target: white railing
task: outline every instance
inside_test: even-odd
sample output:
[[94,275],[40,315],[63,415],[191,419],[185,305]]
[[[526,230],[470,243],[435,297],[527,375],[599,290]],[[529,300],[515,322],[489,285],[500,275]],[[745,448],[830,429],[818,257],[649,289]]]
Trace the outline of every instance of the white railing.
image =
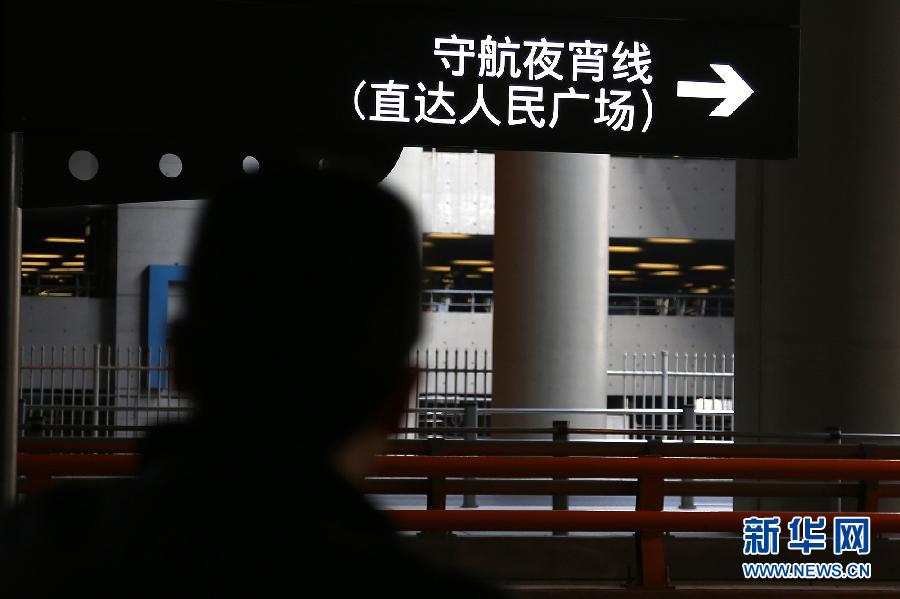
[[[626,435],[638,439],[650,436],[642,431],[655,431],[652,436],[669,438],[665,431],[692,429],[711,432],[707,435],[698,432],[697,440],[727,440],[719,433],[734,430],[734,357],[717,354],[625,354],[621,369],[607,371],[611,389],[621,389],[621,394],[609,393],[606,407],[598,407],[587,397],[582,408],[573,410],[496,408],[492,404],[493,367],[491,354],[484,350],[416,350],[410,357],[410,365],[419,370],[404,427],[414,429],[458,427],[465,423],[467,406],[474,406],[478,415],[469,424],[488,425],[492,416],[516,412],[546,415],[548,427],[554,417],[569,414],[606,414],[607,426],[629,431]],[[69,437],[137,436],[152,426],[175,422],[190,414],[192,404],[173,384],[169,355],[165,351],[140,348],[115,348],[97,345],[89,347],[30,347],[21,349],[20,384],[20,430],[26,435]]]
[[96,345],[91,347],[29,347],[20,349],[19,408],[21,434],[31,436],[74,437],[127,437],[139,435],[149,427],[178,421],[191,413],[190,401],[173,386],[169,355],[166,351],[143,348],[118,348]]
[[709,435],[698,433],[697,441],[729,441],[730,437],[715,434],[734,430],[734,355],[677,353],[625,354],[621,369],[607,370],[611,390],[621,389],[621,395],[609,392],[606,403],[617,407],[596,408],[586,401],[584,408],[572,410],[492,408],[492,362],[489,352],[482,350],[416,350],[409,361],[419,372],[406,424],[408,428],[442,428],[464,426],[466,406],[474,405],[477,412],[477,424],[487,426],[491,416],[502,413],[544,413],[549,419],[566,414],[599,414],[616,417],[607,419],[607,426],[630,431],[630,438],[647,438],[646,430],[661,431],[652,435],[670,438],[664,431],[685,430],[710,431]]

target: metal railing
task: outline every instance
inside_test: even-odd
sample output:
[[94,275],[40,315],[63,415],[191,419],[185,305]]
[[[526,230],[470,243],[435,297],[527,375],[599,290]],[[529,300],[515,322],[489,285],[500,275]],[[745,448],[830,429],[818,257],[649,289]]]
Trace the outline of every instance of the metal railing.
[[662,294],[639,293],[635,294],[619,293],[610,293],[608,303],[608,314],[613,315],[660,316],[693,316],[706,317],[713,316],[718,317],[734,315],[734,298],[730,295]]
[[55,296],[78,297],[89,297],[97,290],[97,274],[89,271],[83,272],[58,272],[50,270],[40,270],[42,271],[24,272],[21,276],[21,295],[51,297]]
[[[535,408],[503,408],[493,405],[493,370],[491,353],[484,350],[416,350],[410,357],[410,365],[419,371],[402,428],[418,431],[416,437],[459,436],[475,439],[478,433],[462,432],[453,436],[442,429],[490,427],[494,416],[517,414],[545,415],[548,426],[553,419],[565,420],[571,416],[607,415],[606,427],[618,431],[618,437],[636,439],[655,438],[682,439],[675,431],[696,430],[696,440],[728,441],[727,431],[733,431],[734,357],[717,354],[632,354],[624,356],[622,369],[608,371],[607,376],[621,379],[621,387],[614,381],[609,389],[621,388],[621,395],[608,395],[610,405],[604,408],[598,398],[586,398],[582,409]],[[190,401],[173,383],[169,354],[161,349],[119,348],[98,345],[77,347],[21,347],[19,402],[21,435],[28,436],[67,437],[133,437],[156,425],[176,422],[191,413]]]
[[90,347],[21,347],[19,396],[20,435],[27,436],[70,437],[135,437],[152,426],[179,421],[191,412],[190,401],[173,387],[169,354],[163,350],[143,348],[116,348],[97,345]]
[[[634,294],[620,293],[610,293],[608,301],[608,313],[612,315],[730,317],[734,315],[734,299],[732,295],[663,294],[641,293]],[[493,312],[493,290],[481,290],[431,289],[422,291],[422,310],[430,312]]]
[[[730,442],[731,438],[723,433],[734,430],[734,356],[722,354],[682,354],[663,351],[658,354],[625,354],[622,369],[607,371],[607,377],[621,379],[621,396],[607,396],[621,400],[622,407],[589,407],[590,399],[584,408],[572,409],[542,408],[501,408],[493,406],[493,371],[490,353],[484,350],[432,350],[416,350],[409,361],[418,371],[413,399],[407,411],[406,431],[420,438],[454,436],[447,429],[490,427],[492,416],[519,414],[547,415],[549,419],[580,415],[600,415],[621,417],[621,427],[606,426],[632,439],[660,438],[671,440],[686,437],[672,434],[676,430],[698,431],[685,440]],[[460,431],[459,435],[475,438],[478,433]],[[615,389],[618,385],[614,382],[609,387]]]
[[487,290],[449,290],[423,290],[422,307],[424,311],[435,312],[493,312],[493,291]]

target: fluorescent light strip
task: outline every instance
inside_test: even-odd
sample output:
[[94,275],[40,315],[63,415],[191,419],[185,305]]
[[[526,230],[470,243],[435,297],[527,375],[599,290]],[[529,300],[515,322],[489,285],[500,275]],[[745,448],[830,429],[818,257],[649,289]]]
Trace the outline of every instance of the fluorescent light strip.
[[678,238],[656,237],[650,237],[645,239],[648,243],[661,244],[692,244],[696,242],[693,239],[685,238]]
[[429,233],[427,238],[434,239],[466,239],[471,236],[467,234],[457,233]]
[[44,239],[45,242],[52,243],[62,243],[83,244],[87,241],[83,238],[75,238],[53,237],[49,237]]
[[465,259],[458,260],[453,260],[452,264],[456,265],[465,266],[489,266],[493,264],[493,261],[489,260]]

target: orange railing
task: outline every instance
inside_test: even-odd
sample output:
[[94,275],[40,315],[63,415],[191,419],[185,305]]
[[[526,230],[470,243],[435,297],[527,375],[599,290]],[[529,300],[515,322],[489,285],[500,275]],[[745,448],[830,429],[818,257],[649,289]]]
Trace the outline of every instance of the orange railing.
[[[427,495],[427,510],[387,510],[399,529],[410,531],[632,531],[636,536],[639,584],[652,589],[669,584],[662,535],[667,532],[741,532],[743,518],[750,516],[780,516],[784,522],[799,514],[788,512],[663,512],[664,497],[673,495],[853,497],[861,513],[870,516],[873,533],[900,533],[900,514],[879,513],[879,499],[900,496],[900,459],[896,447],[815,447],[783,446],[779,449],[791,457],[660,457],[634,454],[647,448],[634,444],[592,444],[592,449],[572,442],[530,446],[532,452],[546,455],[389,455],[378,457],[373,477],[367,480],[367,493],[415,493]],[[45,441],[22,444],[19,459],[20,492],[27,493],[42,489],[58,477],[128,476],[135,472],[138,458],[133,441],[93,443]],[[636,511],[446,510],[446,496],[456,494],[636,495]],[[505,449],[515,453],[528,453],[525,445],[483,441],[475,442],[448,442],[440,447],[445,454],[455,446],[463,453],[495,454]],[[768,456],[778,455],[777,446],[725,446],[702,448],[711,453],[746,456],[755,450]],[[582,454],[589,450],[616,455],[567,456],[565,452]],[[692,446],[690,452],[702,451],[701,446]],[[393,452],[403,444],[392,444]]]

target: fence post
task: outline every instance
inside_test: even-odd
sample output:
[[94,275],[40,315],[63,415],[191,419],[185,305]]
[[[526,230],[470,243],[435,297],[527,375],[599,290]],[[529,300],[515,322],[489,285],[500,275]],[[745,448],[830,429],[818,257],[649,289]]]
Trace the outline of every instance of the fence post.
[[95,344],[94,349],[93,376],[93,403],[94,407],[92,420],[95,428],[93,435],[95,437],[99,437],[100,387],[101,375],[100,366],[102,349],[100,344]]
[[[668,568],[665,555],[664,535],[662,530],[643,529],[636,532],[635,537],[637,553],[637,563],[639,574],[639,586],[643,588],[658,589],[669,587]],[[644,511],[661,512],[664,508],[664,498],[663,479],[658,476],[646,475],[638,478],[638,491],[636,499],[636,511]]]
[[[552,437],[552,442],[567,442],[569,439],[569,422],[565,420],[552,421],[553,432]],[[566,495],[552,495],[552,510],[569,510],[569,497]],[[563,531],[554,531],[553,536],[567,536],[569,532]],[[554,478],[554,480],[559,480],[564,481],[569,479],[563,478]]]
[[[842,435],[840,426],[827,426],[823,429],[828,436],[825,442],[840,445],[842,444]],[[839,495],[835,498],[835,511],[843,511],[843,497]],[[862,496],[861,494],[858,508],[861,512],[863,509]],[[866,481],[861,481],[860,484],[861,489],[865,487]],[[843,482],[839,480],[838,483]]]
[[[682,430],[694,430],[696,427],[696,408],[693,398],[685,397],[685,401],[681,415],[682,419],[681,426]],[[694,497],[683,495],[680,501],[680,509],[685,510],[692,510],[696,508]],[[695,434],[682,435],[683,443],[694,443],[695,439]],[[687,483],[692,479],[682,479]]]
[[[464,428],[477,428],[478,422],[477,400],[474,399],[464,406]],[[477,496],[473,494],[464,494],[462,508],[478,508]],[[473,441],[477,440],[477,433],[473,432],[466,432],[463,437],[468,441]],[[471,478],[466,480],[472,480]]]
[[661,351],[662,365],[662,393],[663,407],[668,409],[669,395],[669,352],[665,350]]

